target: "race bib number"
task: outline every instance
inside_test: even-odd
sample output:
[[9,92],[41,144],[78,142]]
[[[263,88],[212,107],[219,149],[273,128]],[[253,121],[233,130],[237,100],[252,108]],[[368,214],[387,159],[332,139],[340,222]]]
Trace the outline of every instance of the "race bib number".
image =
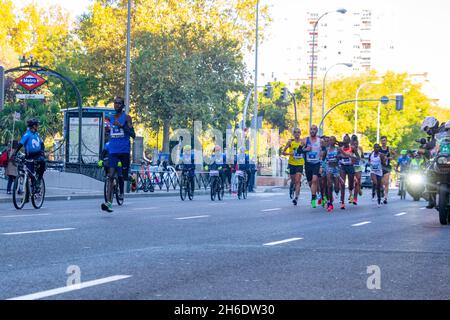
[[380,170],[380,165],[378,164],[373,164],[372,167],[373,170]]
[[307,156],[308,159],[310,160],[314,160],[318,159],[318,157],[317,152],[309,152]]
[[125,136],[123,128],[119,128],[115,126],[113,128],[112,126],[111,137],[112,138],[121,138]]
[[303,157],[303,155],[302,154],[297,152],[297,150],[295,150],[294,153],[293,158],[296,159],[302,159]]

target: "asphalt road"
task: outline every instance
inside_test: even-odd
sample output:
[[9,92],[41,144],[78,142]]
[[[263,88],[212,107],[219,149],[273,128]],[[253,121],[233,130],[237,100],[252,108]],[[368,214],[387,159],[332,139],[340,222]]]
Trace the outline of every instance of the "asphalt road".
[[299,205],[295,208],[291,203],[285,190],[274,193],[253,193],[246,201],[227,196],[225,200],[213,202],[206,196],[198,196],[192,201],[181,201],[178,197],[164,198],[127,198],[123,207],[117,208],[111,215],[101,212],[99,200],[50,201],[41,210],[33,210],[29,204],[21,211],[15,210],[11,203],[0,203],[0,299],[198,299],[450,299],[450,228],[439,225],[437,211],[424,209],[426,202],[401,201],[393,194],[388,205],[377,208],[367,194],[362,197],[358,206],[348,205],[346,211],[337,209],[331,215],[322,208],[309,208],[309,195],[303,192]]

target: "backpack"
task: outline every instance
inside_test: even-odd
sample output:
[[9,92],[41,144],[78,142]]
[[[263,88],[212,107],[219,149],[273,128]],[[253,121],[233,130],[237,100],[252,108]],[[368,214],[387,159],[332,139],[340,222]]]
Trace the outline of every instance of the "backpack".
[[8,154],[6,150],[2,152],[0,156],[0,167],[7,167],[8,161]]

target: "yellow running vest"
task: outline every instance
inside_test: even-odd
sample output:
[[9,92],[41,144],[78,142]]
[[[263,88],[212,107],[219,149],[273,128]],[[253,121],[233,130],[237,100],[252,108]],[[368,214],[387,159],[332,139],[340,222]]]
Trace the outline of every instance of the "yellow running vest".
[[301,142],[296,142],[295,140],[291,140],[291,145],[289,149],[289,153],[294,153],[294,155],[290,155],[289,157],[288,164],[290,165],[299,166],[303,166],[304,164],[304,155],[302,154],[297,154],[297,150],[298,148],[301,144]]

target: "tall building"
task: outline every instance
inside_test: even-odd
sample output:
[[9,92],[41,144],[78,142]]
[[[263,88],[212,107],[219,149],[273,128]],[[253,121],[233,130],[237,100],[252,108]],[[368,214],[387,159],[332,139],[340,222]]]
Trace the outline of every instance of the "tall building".
[[[314,79],[322,79],[327,70],[336,63],[353,63],[351,68],[343,66],[336,67],[327,77],[345,76],[367,72],[372,68],[372,15],[371,10],[364,10],[349,12],[345,14],[331,13],[320,20],[315,32],[314,51]],[[320,16],[318,12],[306,12],[300,15],[300,22],[297,30],[292,30],[296,36],[284,53],[287,64],[293,67],[279,74],[275,71],[276,77],[287,81],[290,87],[297,87],[303,84],[309,84],[311,77],[311,63],[314,25]]]

